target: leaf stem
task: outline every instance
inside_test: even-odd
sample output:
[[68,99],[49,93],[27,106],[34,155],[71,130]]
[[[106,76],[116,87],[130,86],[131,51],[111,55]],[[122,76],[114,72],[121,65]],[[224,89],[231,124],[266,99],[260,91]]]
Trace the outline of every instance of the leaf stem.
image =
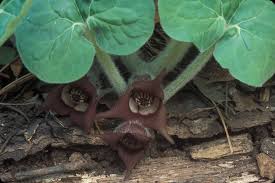
[[211,57],[214,49],[214,47],[211,47],[211,48],[202,53],[200,53],[192,63],[188,65],[186,69],[173,81],[164,89],[165,97],[164,102],[166,102],[173,96],[182,88],[191,80],[195,77],[195,75],[199,73],[203,67],[204,67]]
[[137,52],[130,55],[122,58],[123,62],[123,63],[131,73],[137,73],[141,75],[144,74],[149,74],[153,77],[156,76],[165,68],[168,72],[174,69],[174,68],[182,59],[192,45],[191,43],[181,42],[175,40],[171,40],[167,45],[166,47],[152,62],[148,63],[145,62],[139,57]]
[[139,70],[144,70],[142,69],[146,67],[145,66],[146,62],[145,62],[139,57],[138,52],[135,52],[135,53],[125,56],[121,57],[122,63],[128,70],[129,71],[132,73],[136,73],[137,71],[139,74]]
[[166,48],[162,51],[156,59],[149,63],[150,71],[151,71],[153,75],[157,75],[165,68],[168,72],[174,69],[175,66],[180,62],[187,52],[192,45],[191,43],[181,42],[171,39],[171,41],[167,44]]
[[96,51],[96,57],[99,64],[103,71],[107,77],[109,81],[115,90],[119,95],[125,91],[127,87],[127,85],[124,79],[121,75],[115,64],[112,59],[111,56],[99,48],[96,42],[95,36],[91,30],[87,30],[89,31],[86,31],[86,37],[94,44]]
[[124,79],[119,72],[110,55],[106,53],[96,46],[96,55],[98,62],[100,65],[103,71],[107,77],[109,81],[114,88],[117,93],[120,94],[124,92],[127,86],[127,85]]

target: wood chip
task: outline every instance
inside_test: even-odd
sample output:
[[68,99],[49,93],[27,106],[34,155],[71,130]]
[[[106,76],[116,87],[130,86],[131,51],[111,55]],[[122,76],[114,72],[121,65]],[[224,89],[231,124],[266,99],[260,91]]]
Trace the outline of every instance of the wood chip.
[[195,159],[217,159],[223,157],[229,156],[233,154],[235,155],[238,154],[242,154],[251,152],[253,149],[253,144],[251,140],[251,138],[249,134],[243,134],[241,135],[235,136],[231,136],[231,138],[233,149],[233,153],[231,154],[229,146],[226,138],[224,138],[217,140],[200,144],[201,145],[192,146],[190,149],[190,153],[192,158]]
[[223,129],[221,125],[217,120],[216,118],[200,118],[198,119],[191,120],[189,119],[185,119],[181,121],[176,119],[176,120],[171,119],[169,122],[168,127],[168,134],[171,135],[175,135],[179,138],[183,139],[192,138],[203,138],[212,137],[223,132]]
[[235,105],[235,110],[241,112],[249,111],[253,111],[261,108],[254,100],[254,96],[243,93],[235,88],[236,87],[233,87],[229,88],[229,94],[233,101],[234,101]]
[[275,138],[275,121],[272,121],[271,124],[272,132],[272,134]]
[[275,160],[270,157],[264,153],[259,153],[261,154],[258,154],[256,158],[257,160],[258,166],[260,171],[260,175],[263,177],[270,178],[268,179],[275,180]]
[[258,111],[255,111],[251,112],[242,112],[235,115],[230,118],[231,119],[226,120],[226,122],[231,131],[238,131],[249,128],[253,127],[258,126],[264,125],[269,123],[272,121],[273,115],[271,112],[265,111],[266,112]]
[[275,160],[275,138],[265,138],[262,142],[261,147],[261,151],[263,152]]
[[208,79],[201,77],[198,76],[193,79],[193,81],[194,83],[203,95],[209,99],[213,101],[214,101],[219,104],[225,101],[226,97],[225,83],[211,83]]
[[[96,132],[92,131],[90,135],[85,134],[82,130],[73,127],[67,128],[61,126],[54,121],[48,120],[46,124],[44,119],[38,119],[32,123],[37,123],[38,120],[40,124],[37,128],[35,133],[32,137],[29,142],[25,140],[22,140],[22,135],[14,136],[12,142],[6,145],[5,149],[0,155],[0,162],[7,159],[12,159],[16,161],[20,160],[24,158],[29,155],[31,155],[43,150],[47,147],[50,146],[58,148],[59,147],[66,147],[74,145],[83,145],[87,146],[96,145],[104,145],[104,143],[101,138],[100,138],[94,134]],[[66,122],[67,125],[70,122]]]

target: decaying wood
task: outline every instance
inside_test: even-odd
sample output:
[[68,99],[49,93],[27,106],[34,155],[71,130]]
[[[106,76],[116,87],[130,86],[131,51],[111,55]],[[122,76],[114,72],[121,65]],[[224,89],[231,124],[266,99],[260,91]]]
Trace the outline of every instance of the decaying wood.
[[49,167],[32,170],[25,171],[19,172],[10,172],[0,175],[0,180],[4,181],[5,182],[13,182],[20,181],[28,179],[34,179],[38,177],[44,176],[48,176],[52,174],[60,174],[73,172],[77,171],[82,170],[92,169],[96,167],[97,163],[93,162],[89,159],[85,159],[82,155],[78,153],[74,153],[70,158],[70,162],[68,163],[58,165]]
[[259,171],[260,169],[260,174],[262,177],[266,177],[272,180],[275,180],[275,160],[270,157],[264,153],[259,153],[261,154],[258,154],[256,158],[258,163]]
[[3,144],[1,145],[0,150],[0,155],[2,153],[11,139],[14,135],[16,135],[17,132],[15,131],[11,133],[10,133]]
[[261,151],[263,152],[275,160],[275,138],[265,138],[262,142],[261,147]]
[[272,130],[272,134],[275,138],[275,121],[272,121],[271,124]]
[[[179,157],[175,157],[152,159],[147,159],[139,165],[133,171],[130,182],[151,182],[155,181],[166,182],[170,181],[179,182],[233,182],[237,183],[252,182],[265,182],[264,179],[259,178],[256,164],[250,156],[234,156],[226,159],[202,162],[192,161]],[[103,141],[97,136],[97,130],[92,131],[90,135],[87,135],[77,128],[70,126],[69,121],[63,121],[64,127],[52,119],[36,118],[35,120],[31,119],[32,124],[30,124],[28,129],[22,135],[15,135],[5,147],[0,155],[0,163],[6,159],[13,159],[17,161],[27,156],[43,150],[48,146],[65,148],[65,147],[77,145],[84,145],[91,148],[95,145],[104,145]],[[190,138],[208,138],[224,132],[222,127],[218,120],[218,116],[212,113],[210,116],[212,108],[205,108],[205,110],[194,110],[179,117],[171,117],[169,120],[169,126],[168,130],[170,135],[175,135],[179,138],[185,139]],[[52,180],[52,182],[57,182],[63,177],[69,180],[75,180],[91,182],[119,182],[123,180],[123,175],[96,175],[96,169],[88,174],[76,175],[73,173],[68,173],[58,165],[49,169],[40,169],[27,172],[18,172],[17,177],[21,180],[28,177],[27,174],[32,176],[38,172],[44,172],[43,179]],[[248,135],[237,137],[232,136],[233,148],[236,153],[246,153],[252,151],[252,143]],[[217,149],[223,149],[220,151],[215,151],[211,150],[211,146],[204,150],[216,158],[231,155],[225,137],[220,143],[213,141],[212,144]],[[264,124],[269,123],[271,119],[271,115],[264,118],[258,118],[256,125],[261,125],[260,120],[264,121]],[[247,122],[245,127],[238,128],[241,124],[236,124],[235,129],[241,129],[248,128],[248,123],[251,119],[246,117]],[[235,119],[240,121],[245,119],[240,115]],[[46,174],[53,170],[58,172],[54,174]],[[104,122],[100,128],[106,130]],[[6,177],[10,177],[11,174],[6,174]],[[12,174],[14,179],[14,172],[8,172]],[[59,179],[51,179],[54,177]]]
[[249,128],[253,127],[258,126],[264,125],[269,123],[272,121],[273,115],[271,112],[267,111],[255,111],[251,112],[241,112],[231,117],[230,119],[226,120],[226,122],[229,128],[233,131],[238,131]]
[[[57,121],[53,119],[36,118],[35,120],[31,120],[31,123],[27,129],[22,129],[20,134],[13,136],[5,146],[2,153],[0,153],[0,165],[3,160],[8,159],[13,159],[17,161],[22,159],[27,156],[34,154],[44,149],[49,146],[56,147],[62,147],[62,148],[75,145],[87,145],[87,147],[90,145],[104,145],[104,143],[98,136],[98,131],[93,129],[90,135],[83,133],[80,129],[71,126],[69,121],[64,120],[62,125]],[[199,111],[195,110],[188,114],[186,114],[188,118],[185,118],[181,120],[177,119],[173,120],[174,119],[169,120],[169,126],[168,130],[170,135],[175,135],[182,139],[193,138],[202,138],[211,137],[215,135],[223,132],[222,127],[215,116],[209,117]],[[109,128],[110,122],[105,122],[100,124],[100,128],[105,130]],[[196,114],[197,119],[191,119]]]
[[223,132],[223,129],[221,125],[217,120],[216,118],[210,117],[207,117],[203,118],[193,119],[173,120],[174,119],[169,120],[168,130],[168,134],[172,135],[176,135],[177,137],[182,139],[195,138],[207,138],[212,137]]
[[[43,150],[44,149],[49,146],[56,147],[65,147],[75,145],[104,145],[104,142],[97,136],[93,134],[96,134],[95,130],[89,135],[86,134],[79,129],[72,127],[68,128],[60,126],[59,124],[52,120],[47,119],[38,119],[32,123],[40,125],[35,128],[35,133],[33,132],[33,125],[30,125],[30,129],[26,129],[26,131],[16,136],[13,136],[9,144],[6,144],[0,155],[0,165],[3,160],[8,159],[13,159],[17,161],[20,160],[29,155],[31,155]],[[30,138],[30,133],[33,133],[31,136]]]
[[243,134],[241,135],[235,136],[231,136],[231,138],[233,149],[233,153],[231,153],[227,140],[224,138],[216,140],[210,142],[206,142],[198,145],[196,145],[190,148],[190,153],[192,158],[195,159],[216,159],[234,154],[242,154],[251,152],[253,149],[253,144],[251,140],[251,138],[249,134]]
[[[231,158],[211,161],[193,161],[180,157],[171,157],[152,159],[148,159],[138,164],[136,168],[132,172],[130,178],[127,182],[133,183],[142,182],[167,182],[204,183],[223,183],[227,182],[234,183],[238,183],[261,182],[270,183],[272,182],[259,177],[256,162],[251,156],[236,156]],[[118,183],[123,181],[124,176],[116,174],[106,175],[96,175],[96,171],[89,171],[85,173],[76,175],[72,174],[68,174],[53,178],[46,178],[47,182],[62,183],[66,180],[66,182],[80,183],[84,182],[95,183],[111,183],[115,182]]]
[[[23,135],[14,136],[11,140],[11,143],[7,144],[5,148],[0,155],[0,163],[6,159],[13,159],[17,161],[27,156],[43,150],[46,146],[59,147],[65,147],[75,145],[104,145],[104,143],[97,135],[97,130],[92,131],[90,135],[87,135],[77,128],[66,125],[71,122],[64,121],[65,127],[61,126],[60,124],[53,120],[40,118],[41,119],[37,118],[29,127]],[[175,135],[179,138],[183,139],[194,138],[208,138],[224,132],[222,127],[215,115],[208,116],[208,112],[202,110],[196,114],[194,110],[188,114],[187,113],[185,118],[170,118],[169,120],[168,133],[171,135]],[[266,116],[262,115],[260,116],[265,116],[256,121],[260,122],[260,119],[266,123],[271,120],[270,115]],[[242,125],[242,119],[235,119],[238,121],[238,129],[243,128],[239,126]],[[232,128],[232,123],[228,123],[229,126]],[[247,121],[253,123],[253,121],[249,121],[250,117]],[[243,123],[248,124],[248,122]]]
[[261,106],[257,103],[254,100],[254,96],[252,96],[248,94],[242,92],[235,87],[230,87],[228,92],[233,101],[234,101],[235,105],[234,109],[240,112],[251,111],[249,112],[258,110],[256,109],[261,109]]

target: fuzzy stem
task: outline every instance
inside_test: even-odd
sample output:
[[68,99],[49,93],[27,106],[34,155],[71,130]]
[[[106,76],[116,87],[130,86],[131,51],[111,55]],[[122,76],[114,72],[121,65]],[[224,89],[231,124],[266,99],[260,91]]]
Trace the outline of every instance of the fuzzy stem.
[[86,33],[86,37],[94,44],[96,51],[96,57],[100,66],[107,77],[109,81],[117,93],[120,94],[124,92],[127,86],[127,85],[124,79],[121,75],[119,71],[113,61],[110,55],[101,50],[96,43],[95,37],[93,33],[91,31],[87,31]]
[[187,52],[192,45],[191,43],[181,42],[177,41],[172,39],[167,45],[165,49],[160,53],[158,57],[149,64],[150,70],[151,71],[153,75],[157,75],[165,68],[168,72],[174,69],[175,66],[180,62]]
[[100,49],[96,46],[96,56],[101,67],[108,79],[111,84],[114,88],[117,93],[120,94],[124,92],[127,86],[127,85],[124,79],[120,74],[110,55],[106,53]]
[[171,71],[182,59],[192,45],[191,43],[180,42],[175,40],[171,40],[167,45],[165,49],[159,54],[159,56],[149,63],[143,62],[139,56],[138,56],[137,52],[128,56],[124,57],[123,58],[123,63],[128,69],[131,73],[136,73],[141,74],[146,73],[151,75],[154,76],[158,75],[165,67],[167,71]]
[[211,57],[214,49],[214,47],[211,47],[211,48],[202,53],[199,54],[193,62],[189,64],[185,70],[173,81],[164,89],[165,97],[164,102],[166,102],[173,96],[182,88],[200,72],[203,67],[204,67]]
[[144,68],[144,67],[146,63],[138,56],[138,52],[137,52],[133,53],[133,54],[122,57],[121,56],[122,64],[125,65],[130,72],[133,73],[139,72],[139,68]]

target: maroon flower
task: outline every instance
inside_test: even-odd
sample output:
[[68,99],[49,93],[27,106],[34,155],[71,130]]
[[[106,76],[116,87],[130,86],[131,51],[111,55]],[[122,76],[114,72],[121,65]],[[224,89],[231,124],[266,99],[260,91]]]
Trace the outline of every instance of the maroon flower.
[[45,108],[53,111],[63,116],[69,116],[73,123],[79,126],[83,129],[88,133],[89,133],[95,117],[97,100],[95,87],[90,83],[88,77],[84,77],[77,81],[67,84],[63,85],[59,85],[49,92],[45,102]]
[[136,120],[137,121],[127,121],[121,124],[112,132],[106,133],[102,135],[102,139],[108,144],[112,147],[111,148],[117,151],[119,156],[122,160],[124,163],[126,168],[126,172],[125,179],[127,179],[131,171],[137,163],[139,161],[144,158],[144,155],[145,151],[148,147],[149,143],[152,138],[150,133],[148,129],[143,126],[140,122]]
[[167,125],[167,120],[166,111],[165,107],[163,103],[164,93],[162,88],[161,83],[166,72],[161,72],[154,80],[150,80],[140,79],[132,83],[132,84],[126,91],[119,99],[109,111],[98,113],[97,116],[98,119],[103,118],[120,118],[124,120],[137,120],[141,121],[145,127],[151,128],[156,130],[166,138],[170,143],[174,143],[173,139],[169,136],[166,129]]

